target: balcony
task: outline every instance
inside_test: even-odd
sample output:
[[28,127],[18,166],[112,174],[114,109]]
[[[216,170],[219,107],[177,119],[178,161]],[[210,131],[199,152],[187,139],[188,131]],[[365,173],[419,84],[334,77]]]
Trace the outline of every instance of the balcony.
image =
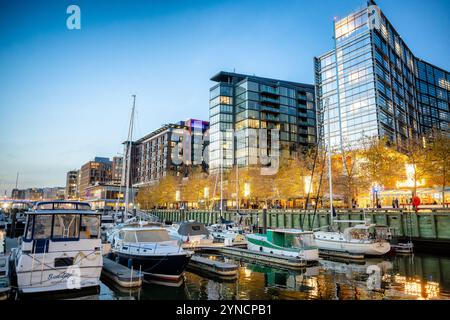
[[276,107],[275,107],[268,105],[261,105],[260,107],[261,111],[264,111],[276,113],[280,113],[280,110]]
[[263,95],[260,95],[260,101],[263,102],[267,102],[275,104],[279,104],[279,99],[277,98],[267,96]]
[[275,95],[279,95],[279,89],[277,88],[272,87],[265,85],[260,85],[260,92],[269,93]]

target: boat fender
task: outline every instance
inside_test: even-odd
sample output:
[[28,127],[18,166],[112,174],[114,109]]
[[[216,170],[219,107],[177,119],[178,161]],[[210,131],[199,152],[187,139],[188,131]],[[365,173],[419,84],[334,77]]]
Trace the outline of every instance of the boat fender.
[[133,264],[133,261],[130,257],[128,260],[128,268],[131,268]]

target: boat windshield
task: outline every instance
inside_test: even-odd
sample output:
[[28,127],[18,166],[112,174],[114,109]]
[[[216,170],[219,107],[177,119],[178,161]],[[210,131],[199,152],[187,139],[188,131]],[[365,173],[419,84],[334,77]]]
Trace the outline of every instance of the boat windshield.
[[100,231],[99,232],[100,224],[100,216],[98,215],[82,215],[81,226],[80,238],[83,239],[96,239],[99,237]]
[[54,217],[53,237],[54,239],[63,238],[79,238],[80,215],[74,214],[56,214]]
[[299,234],[301,235],[296,235],[293,239],[293,247],[297,248],[301,248],[315,246],[315,242],[313,234]]
[[33,238],[36,239],[48,239],[51,237],[52,221],[52,216],[50,215],[36,215],[34,221],[34,231]]
[[165,230],[143,230],[141,231],[137,231],[136,233],[137,241],[140,242],[153,242],[170,241],[169,233]]
[[386,226],[376,226],[375,229],[375,234],[376,238],[381,239],[391,239],[391,233],[388,227]]

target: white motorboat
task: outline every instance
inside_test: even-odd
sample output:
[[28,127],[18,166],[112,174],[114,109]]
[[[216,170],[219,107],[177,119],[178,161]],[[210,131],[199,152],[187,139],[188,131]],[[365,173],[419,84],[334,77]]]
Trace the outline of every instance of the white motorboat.
[[141,272],[150,280],[176,283],[180,283],[181,278],[185,269],[193,253],[182,249],[178,241],[170,239],[168,231],[164,227],[142,223],[135,225],[124,225],[116,228],[111,235],[111,251],[118,262]]
[[214,240],[220,241],[225,243],[225,245],[230,244],[245,243],[245,233],[244,229],[232,225],[224,224],[213,224],[207,228]]
[[[391,249],[390,244],[387,240],[386,233],[387,228],[373,224],[369,224],[365,223],[346,228],[343,232],[337,231],[318,231],[314,232],[315,241],[320,251],[324,251],[339,252],[358,255],[378,256],[386,254]],[[343,223],[348,221],[339,221]]]
[[33,293],[87,288],[99,286],[99,281],[103,264],[100,234],[100,215],[93,211],[88,203],[69,201],[52,201],[48,202],[39,202],[27,214],[26,228],[18,248],[14,253],[14,270],[17,278],[18,288],[21,293]]
[[4,254],[0,252],[0,300],[5,300],[9,298],[10,297],[11,287],[10,279],[9,264],[9,254]]

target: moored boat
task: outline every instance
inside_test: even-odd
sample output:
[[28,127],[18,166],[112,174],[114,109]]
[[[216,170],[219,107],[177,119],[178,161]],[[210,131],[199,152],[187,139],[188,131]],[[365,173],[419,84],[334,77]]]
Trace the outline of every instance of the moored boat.
[[171,239],[179,241],[192,246],[207,245],[213,243],[213,238],[210,233],[207,229],[204,224],[198,222],[192,221],[185,221],[178,224],[174,224],[167,227],[169,234]]
[[116,261],[137,271],[142,272],[147,280],[170,282],[177,284],[180,283],[183,273],[192,255],[192,253],[181,248],[176,240],[171,240],[167,230],[162,227],[153,225],[141,225],[129,226],[125,225],[116,229],[111,236],[112,246],[111,251],[115,257]]
[[[344,232],[336,231],[318,231],[314,232],[315,241],[320,251],[332,254],[333,252],[344,253],[351,255],[376,256],[384,255],[391,250],[390,244],[387,240],[387,228],[373,224],[363,223],[365,224],[358,224],[352,227],[345,228]],[[342,223],[347,221],[338,221]]]
[[313,232],[294,229],[270,229],[264,234],[246,234],[247,242],[247,246],[249,250],[291,257],[298,258],[307,262],[315,262],[319,260],[318,250],[313,237]]
[[24,293],[34,293],[98,287],[103,263],[103,258],[101,252],[100,225],[100,215],[90,209],[90,205],[86,203],[70,201],[50,201],[48,202],[39,202],[27,214],[26,228],[18,248],[14,253],[14,269],[17,280],[19,292]]

